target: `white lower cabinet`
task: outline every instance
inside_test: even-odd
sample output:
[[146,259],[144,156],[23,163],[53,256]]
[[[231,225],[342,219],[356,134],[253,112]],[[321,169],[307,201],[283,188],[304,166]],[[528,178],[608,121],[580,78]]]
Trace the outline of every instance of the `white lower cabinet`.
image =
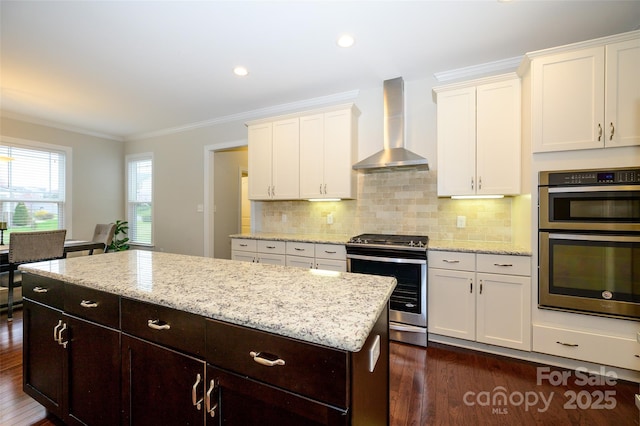
[[429,251],[428,310],[428,328],[430,333],[528,351],[531,350],[531,259],[527,256],[496,255],[438,251]]
[[317,269],[346,272],[346,247],[342,244],[332,244],[301,242],[265,240],[256,239],[232,238],[232,260],[260,263],[282,265],[310,269]]
[[287,242],[286,247],[286,265],[296,267],[311,269],[317,269],[346,272],[346,249],[344,245],[334,244],[311,243],[299,242]]
[[624,368],[636,371],[640,370],[640,346],[635,337],[630,334],[626,337],[614,336],[596,332],[590,332],[574,330],[548,325],[533,325],[533,350],[537,352],[600,364]]
[[242,239],[234,239],[232,241],[232,260],[279,265],[285,265],[286,260],[285,253],[285,242],[281,241]]

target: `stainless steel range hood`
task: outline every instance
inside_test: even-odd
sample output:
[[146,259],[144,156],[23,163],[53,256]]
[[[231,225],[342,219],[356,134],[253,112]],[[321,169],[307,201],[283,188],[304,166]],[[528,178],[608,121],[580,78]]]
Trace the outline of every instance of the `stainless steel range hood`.
[[385,80],[383,85],[384,97],[384,146],[382,150],[353,165],[353,169],[365,172],[369,172],[390,170],[403,167],[417,167],[428,170],[428,160],[404,148],[404,83],[402,77],[393,79]]

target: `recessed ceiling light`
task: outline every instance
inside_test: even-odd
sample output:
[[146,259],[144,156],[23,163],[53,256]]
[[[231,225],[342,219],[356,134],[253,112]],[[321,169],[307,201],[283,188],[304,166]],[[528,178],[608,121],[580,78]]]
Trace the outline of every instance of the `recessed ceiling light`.
[[348,34],[344,34],[339,37],[337,41],[338,46],[345,48],[346,48],[350,47],[354,45],[355,41],[354,37]]
[[245,67],[241,66],[236,66],[233,71],[235,75],[240,76],[244,76],[248,75],[248,71]]

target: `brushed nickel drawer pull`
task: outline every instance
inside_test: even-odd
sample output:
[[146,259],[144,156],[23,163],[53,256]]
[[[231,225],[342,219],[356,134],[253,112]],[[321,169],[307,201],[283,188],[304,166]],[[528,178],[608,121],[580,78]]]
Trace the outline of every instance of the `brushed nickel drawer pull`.
[[242,243],[240,243],[239,246],[242,247],[248,247],[248,244]]
[[614,124],[611,121],[610,126],[611,129],[610,136],[609,140],[611,141],[613,138],[615,130]]
[[88,308],[97,308],[98,306],[99,305],[95,302],[88,300],[82,300],[80,304],[81,307]]
[[304,250],[306,249],[302,248],[295,247],[294,249],[297,251],[306,251]]
[[200,410],[203,399],[197,400],[197,388],[201,381],[201,375],[198,373],[196,377],[196,381],[193,386],[192,389],[192,400],[193,406],[196,406],[197,410]]
[[511,267],[514,265],[512,264],[506,264],[494,263],[494,266],[501,267]]
[[325,250],[325,253],[330,254],[335,254],[338,252],[334,251]]
[[149,318],[148,323],[148,327],[153,329],[156,330],[168,330],[170,329],[170,325],[158,319],[153,320]]
[[59,345],[60,343],[60,338],[58,334],[60,326],[61,328],[62,326],[62,320],[59,320],[58,324],[54,327],[53,331],[53,335],[54,341],[56,341]]
[[59,332],[59,336],[58,343],[61,345],[66,349],[68,342],[69,341],[64,341],[63,343],[62,338],[63,340],[62,334],[67,328],[67,324],[65,323],[63,323],[62,328],[60,328]]
[[217,387],[215,380],[212,379],[210,382],[210,386],[206,394],[206,411],[210,414],[212,418],[215,417],[215,411],[218,407],[218,403],[216,402],[213,406],[212,408],[211,403],[211,394]]
[[47,293],[49,290],[46,288],[41,287],[37,286],[33,288],[34,293]]
[[281,359],[274,355],[266,353],[260,352],[251,351],[250,354],[254,361],[262,365],[270,367],[277,366],[281,366],[285,365],[285,361]]
[[557,341],[556,342],[556,343],[564,346],[571,347],[577,347],[580,345],[578,344],[574,344],[568,343]]
[[460,263],[460,261],[459,260],[455,260],[443,259],[443,262],[448,263]]
[[274,249],[277,247],[275,246],[266,246],[267,249]]

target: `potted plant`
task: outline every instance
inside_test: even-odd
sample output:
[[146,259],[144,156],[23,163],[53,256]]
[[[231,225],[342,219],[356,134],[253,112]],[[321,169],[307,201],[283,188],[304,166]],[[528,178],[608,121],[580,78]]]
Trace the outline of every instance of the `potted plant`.
[[129,245],[128,243],[129,239],[126,235],[129,228],[127,221],[116,220],[115,225],[114,236],[112,241],[108,247],[108,251],[124,251],[129,249]]

